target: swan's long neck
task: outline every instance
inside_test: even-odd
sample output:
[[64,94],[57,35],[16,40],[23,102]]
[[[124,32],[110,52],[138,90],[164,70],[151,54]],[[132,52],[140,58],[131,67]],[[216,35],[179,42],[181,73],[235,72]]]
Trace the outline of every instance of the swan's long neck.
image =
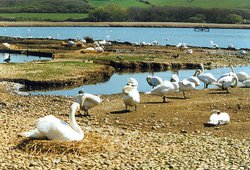
[[201,73],[199,74],[203,74],[204,72],[204,65],[202,64],[200,64],[201,68]]
[[200,75],[202,71],[199,69],[197,70],[196,70],[193,76],[197,77],[198,76]]
[[238,77],[234,75],[233,75],[235,82],[233,86],[232,84],[232,87],[236,87],[238,84]]
[[231,71],[234,73],[234,69],[232,65],[230,64]]
[[83,131],[82,130],[78,124],[75,119],[75,114],[80,107],[79,103],[74,102],[71,106],[70,108],[71,112],[69,116],[69,121],[70,125],[75,131],[81,135],[83,135]]

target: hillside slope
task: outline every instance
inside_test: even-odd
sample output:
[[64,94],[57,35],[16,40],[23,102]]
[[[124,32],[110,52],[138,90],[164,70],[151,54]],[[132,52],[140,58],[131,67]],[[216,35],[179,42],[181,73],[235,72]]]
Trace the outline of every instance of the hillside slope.
[[0,0],[0,5],[1,3],[0,9],[0,13],[14,13],[16,12],[27,13],[25,12],[32,13],[42,12],[47,13],[85,13],[89,11],[92,7],[89,4],[87,0],[31,0]]
[[90,9],[98,7],[103,6],[117,5],[124,8],[135,7],[141,7],[164,6],[177,6],[199,8],[210,8],[233,9],[238,9],[245,10],[250,12],[250,0],[219,0],[221,1],[215,0],[31,0],[33,1],[27,0],[0,0],[0,13],[25,12],[33,12],[58,13],[86,13]]
[[128,7],[141,7],[160,6],[180,6],[185,7],[204,8],[212,8],[231,9],[239,9],[246,10],[250,12],[250,1],[248,0],[219,0],[221,1],[215,0],[124,0],[120,1],[114,0],[88,0],[89,4],[93,5],[95,7],[109,5],[115,4],[125,8]]

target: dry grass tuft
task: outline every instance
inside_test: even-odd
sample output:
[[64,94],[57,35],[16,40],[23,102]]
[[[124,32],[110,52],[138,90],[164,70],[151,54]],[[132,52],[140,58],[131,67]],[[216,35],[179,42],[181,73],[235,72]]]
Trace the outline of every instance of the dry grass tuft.
[[55,155],[64,154],[84,155],[102,152],[108,149],[106,148],[109,147],[110,143],[107,139],[103,138],[95,133],[88,133],[83,140],[83,141],[78,142],[74,141],[71,142],[67,141],[60,141],[44,140],[24,139],[18,141],[15,145],[14,149],[18,149],[33,155],[48,154],[57,154]]

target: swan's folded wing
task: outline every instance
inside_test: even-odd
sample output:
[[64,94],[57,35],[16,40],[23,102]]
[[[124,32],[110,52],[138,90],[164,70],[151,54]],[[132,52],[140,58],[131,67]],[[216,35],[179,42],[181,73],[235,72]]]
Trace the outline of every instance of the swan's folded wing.
[[46,116],[37,120],[36,126],[39,132],[46,136],[48,138],[52,140],[68,140],[68,135],[70,134],[74,134],[74,132],[72,128],[65,122],[51,115],[47,116]]

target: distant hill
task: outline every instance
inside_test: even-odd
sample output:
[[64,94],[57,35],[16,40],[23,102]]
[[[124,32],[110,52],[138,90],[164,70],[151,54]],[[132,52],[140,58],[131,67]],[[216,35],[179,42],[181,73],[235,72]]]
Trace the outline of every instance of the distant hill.
[[121,21],[144,22],[181,22],[226,23],[250,23],[250,0],[0,0],[0,21],[76,21],[112,22]]
[[29,12],[59,13],[87,13],[90,9],[95,8],[102,6],[117,5],[124,8],[135,7],[141,7],[145,8],[155,6],[176,6],[198,8],[215,8],[228,9],[232,9],[236,10],[237,9],[244,10],[250,12],[250,0],[0,0],[0,13],[8,13],[23,12],[21,13]]
[[250,12],[250,0],[88,0],[89,4],[94,5],[92,6],[96,7],[115,4],[125,8],[132,7],[142,7],[163,6],[179,6],[183,7],[202,8],[211,8],[232,9],[238,9],[245,10],[249,12]]
[[0,0],[0,13],[86,13],[91,9],[92,9],[91,5],[89,4],[87,0]]

